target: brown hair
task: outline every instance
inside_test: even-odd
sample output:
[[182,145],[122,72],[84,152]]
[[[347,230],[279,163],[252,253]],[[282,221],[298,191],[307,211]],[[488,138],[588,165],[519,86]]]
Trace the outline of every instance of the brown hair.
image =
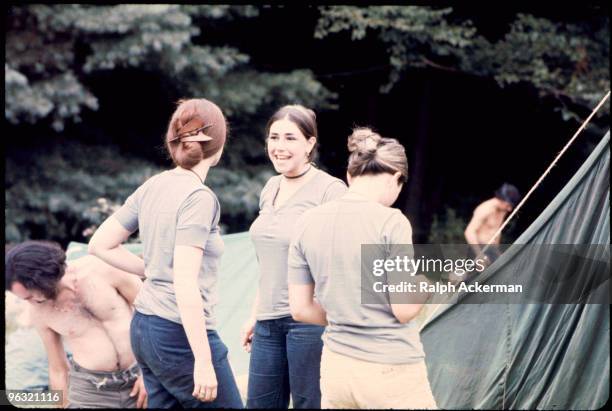
[[[225,117],[219,107],[211,101],[202,98],[196,99],[179,100],[177,107],[170,120],[165,140],[168,153],[176,165],[189,169],[198,164],[201,160],[212,156],[222,149],[225,143],[227,128]],[[201,136],[203,132],[208,141],[181,141],[185,138],[196,135]]]
[[400,182],[405,183],[408,178],[408,163],[404,147],[395,139],[391,138],[384,138],[374,132],[369,128],[355,128],[352,133],[348,138],[348,149],[350,153],[347,170],[350,176],[354,177],[367,174],[374,175],[384,173],[394,174],[399,171],[402,176]]
[[[276,121],[286,118],[297,126],[300,131],[305,137],[307,139],[314,136],[318,141],[318,133],[316,121],[316,115],[314,111],[303,106],[295,104],[296,105],[286,105],[282,107],[272,115],[266,126],[266,140],[268,137],[272,124]],[[312,162],[315,159],[317,146],[317,142],[316,141],[307,159]]]
[[5,251],[5,289],[10,290],[14,282],[20,282],[27,290],[39,290],[47,299],[55,299],[57,295],[59,282],[65,273],[66,265],[66,256],[60,245],[54,242],[35,240],[31,240],[16,245]]

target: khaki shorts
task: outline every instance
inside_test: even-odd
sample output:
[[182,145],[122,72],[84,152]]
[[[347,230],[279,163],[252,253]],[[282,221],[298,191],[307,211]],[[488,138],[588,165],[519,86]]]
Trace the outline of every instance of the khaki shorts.
[[426,366],[424,361],[406,364],[385,364],[368,362],[336,353],[324,346],[321,361],[321,380],[322,408],[330,408],[425,409],[433,409],[437,408],[428,380]]

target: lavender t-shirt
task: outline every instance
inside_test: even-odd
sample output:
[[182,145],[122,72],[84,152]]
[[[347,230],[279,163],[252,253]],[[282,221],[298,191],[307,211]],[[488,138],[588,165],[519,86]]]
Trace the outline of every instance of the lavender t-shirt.
[[308,211],[301,216],[296,223],[289,253],[288,270],[288,280],[290,284],[315,284],[315,296],[327,314],[328,325],[323,336],[324,346],[337,353],[370,362],[397,364],[419,362],[425,356],[415,320],[402,325],[395,317],[388,303],[366,304],[362,302],[362,262],[361,257],[362,245],[371,244],[391,246],[412,244],[412,230],[409,221],[399,210],[387,207],[373,201],[349,194]]
[[316,174],[308,181],[282,205],[275,210],[273,203],[278,193],[282,176],[275,176],[270,179],[262,190],[260,198],[260,213],[251,226],[250,231],[251,237],[254,244],[259,265],[260,276],[259,285],[259,304],[256,311],[257,320],[264,320],[275,319],[290,316],[288,297],[287,268],[288,249],[294,225],[298,217],[307,210],[339,197],[345,193],[347,188],[343,181],[330,175],[322,170],[315,169]]
[[128,231],[133,232],[138,229],[143,245],[143,255],[146,279],[135,301],[135,309],[144,314],[158,316],[177,323],[181,323],[173,282],[173,263],[174,249],[176,245],[185,245],[203,248],[204,252],[198,278],[200,292],[203,302],[207,330],[215,329],[216,323],[214,308],[217,302],[217,276],[219,263],[224,249],[224,244],[219,231],[220,205],[215,194],[198,180],[197,176],[184,170],[175,169],[163,172],[149,179],[132,194],[114,216]]

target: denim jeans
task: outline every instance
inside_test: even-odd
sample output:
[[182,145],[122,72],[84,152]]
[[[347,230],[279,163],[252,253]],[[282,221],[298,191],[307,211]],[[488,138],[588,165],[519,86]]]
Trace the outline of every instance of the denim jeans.
[[320,364],[323,343],[321,337],[325,327],[297,322],[290,317],[284,317],[279,319],[260,321],[256,322],[252,344],[250,358],[247,403],[247,408],[288,408],[290,394],[293,401],[293,408],[320,408],[321,401],[320,384]]
[[215,331],[208,330],[207,334],[211,352],[218,385],[217,398],[211,402],[202,402],[192,396],[194,385],[193,377],[194,365],[194,358],[183,325],[152,315],[145,315],[136,311],[132,320],[130,330],[132,349],[142,371],[144,382],[148,395],[148,408],[172,408],[176,407],[191,408],[243,408],[243,404],[227,357],[228,349]]

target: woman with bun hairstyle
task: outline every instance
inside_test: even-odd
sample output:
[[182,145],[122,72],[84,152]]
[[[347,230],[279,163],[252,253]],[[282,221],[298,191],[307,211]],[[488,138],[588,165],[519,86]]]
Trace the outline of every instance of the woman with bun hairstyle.
[[322,346],[321,337],[324,327],[295,321],[291,317],[288,300],[287,263],[289,242],[295,221],[304,211],[339,197],[345,193],[346,185],[340,180],[315,167],[312,163],[318,136],[315,112],[300,105],[289,105],[281,108],[271,117],[266,128],[267,153],[278,175],[271,178],[262,190],[260,198],[260,213],[250,229],[259,265],[260,277],[258,290],[251,317],[244,325],[242,331],[242,341],[245,349],[251,353],[249,371],[247,408],[288,408],[290,396],[293,402],[293,408],[320,408],[319,369]]
[[419,409],[436,407],[430,387],[417,325],[413,320],[422,306],[423,299],[420,295],[417,301],[401,301],[384,292],[364,299],[362,283],[372,278],[372,270],[362,278],[362,263],[362,252],[370,253],[363,245],[372,244],[376,253],[380,252],[386,255],[398,245],[412,244],[412,231],[410,221],[398,210],[390,207],[396,200],[408,176],[408,165],[404,148],[397,140],[382,137],[368,128],[357,128],[348,139],[349,157],[347,176],[349,188],[345,196],[305,212],[296,223],[289,251],[289,297],[292,316],[298,321],[326,326],[321,364],[322,408],[390,408]]
[[[219,230],[220,205],[214,192],[204,184],[210,168],[216,165],[221,157],[226,137],[226,121],[222,112],[213,102],[203,99],[188,99],[180,102],[170,120],[165,139],[166,147],[176,167],[153,176],[128,197],[123,206],[101,225],[90,241],[89,252],[116,267],[146,278],[135,302],[135,312],[130,329],[132,349],[142,370],[151,408],[242,408],[243,404],[227,357],[228,351],[216,332],[215,306],[217,302],[217,277],[219,263],[224,247]],[[120,245],[138,228],[143,245],[143,260],[128,251]]]

